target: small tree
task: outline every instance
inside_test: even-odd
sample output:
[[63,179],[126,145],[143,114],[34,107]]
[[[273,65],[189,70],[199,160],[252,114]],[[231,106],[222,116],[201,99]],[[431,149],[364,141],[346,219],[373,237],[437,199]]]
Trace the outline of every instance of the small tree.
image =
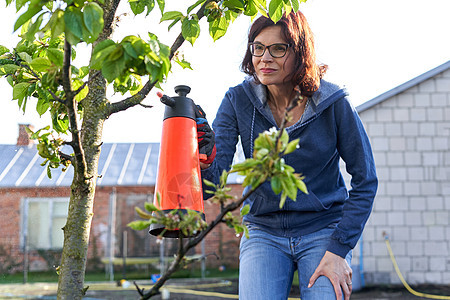
[[[17,10],[24,10],[15,23],[14,30],[20,30],[21,40],[13,50],[0,45],[0,76],[4,76],[13,88],[13,99],[18,101],[19,108],[25,111],[31,98],[37,99],[36,111],[41,115],[50,113],[52,122],[49,126],[32,133],[32,137],[38,140],[38,152],[44,158],[49,177],[53,168],[73,166],[74,170],[67,223],[64,227],[64,243],[61,264],[59,268],[58,299],[81,299],[85,293],[84,278],[90,229],[93,212],[93,204],[98,174],[98,163],[102,142],[102,133],[105,120],[112,115],[140,104],[152,89],[167,78],[173,60],[183,67],[189,67],[188,63],[175,54],[185,40],[193,44],[200,33],[199,19],[207,17],[210,34],[215,41],[225,34],[230,23],[240,15],[254,17],[259,13],[270,16],[276,22],[284,11],[298,10],[300,0],[243,0],[199,0],[189,6],[186,12],[176,11],[164,11],[166,0],[129,0],[130,9],[135,15],[144,13],[151,18],[156,3],[162,15],[161,21],[170,21],[169,29],[181,22],[181,31],[171,47],[161,43],[156,35],[149,33],[147,40],[137,36],[128,36],[119,41],[113,40],[112,34],[117,18],[116,13],[120,0],[6,0],[7,6],[14,2]],[[88,63],[82,66],[75,66],[76,48],[82,43],[93,46]],[[106,95],[107,86],[126,96],[120,101],[112,102]],[[60,148],[64,144],[72,146],[73,153],[61,153]]]

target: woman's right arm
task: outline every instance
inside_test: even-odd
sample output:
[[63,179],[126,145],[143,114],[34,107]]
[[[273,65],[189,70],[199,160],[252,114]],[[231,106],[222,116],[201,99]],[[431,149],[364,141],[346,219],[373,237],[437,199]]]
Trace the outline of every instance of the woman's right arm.
[[[229,90],[225,96],[217,112],[216,117],[212,125],[215,135],[216,147],[217,151],[215,159],[209,167],[201,171],[202,179],[206,179],[218,185],[220,176],[223,170],[227,171],[230,169],[236,149],[236,145],[238,141],[239,132],[237,122],[235,107],[232,102],[232,96]],[[212,195],[204,192],[204,200],[210,197]],[[210,187],[203,186],[203,190]]]

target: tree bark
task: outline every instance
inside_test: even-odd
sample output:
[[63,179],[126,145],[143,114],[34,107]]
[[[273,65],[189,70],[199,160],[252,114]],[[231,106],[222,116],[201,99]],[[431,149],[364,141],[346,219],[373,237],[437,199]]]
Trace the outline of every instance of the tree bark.
[[[67,98],[72,98],[66,100],[72,136],[72,145],[75,156],[73,165],[74,169],[74,175],[72,183],[67,222],[63,229],[64,233],[64,242],[58,286],[57,298],[61,300],[75,300],[82,299],[87,289],[84,285],[84,281],[90,232],[93,215],[93,211],[96,183],[98,175],[98,164],[106,109],[108,102],[106,95],[106,83],[104,77],[94,70],[90,70],[88,83],[89,93],[83,101],[83,121],[80,131],[77,121],[77,103],[73,98],[76,93],[67,88],[66,93]],[[95,44],[110,37],[111,33],[112,20],[119,1],[106,1],[104,5],[105,27],[102,34]],[[70,73],[67,77],[70,83]]]

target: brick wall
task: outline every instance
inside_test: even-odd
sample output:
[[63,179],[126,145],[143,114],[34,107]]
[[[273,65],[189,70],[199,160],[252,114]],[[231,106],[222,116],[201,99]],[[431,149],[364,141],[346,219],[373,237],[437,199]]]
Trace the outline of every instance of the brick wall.
[[[0,244],[8,255],[2,255],[0,248],[0,264],[8,259],[9,263],[17,264],[14,271],[23,271],[23,250],[20,246],[21,234],[21,203],[23,198],[44,198],[69,197],[70,190],[67,186],[62,188],[20,188],[0,189],[0,236]],[[116,187],[116,212],[114,244],[114,256],[122,256],[122,244],[123,230],[128,232],[128,256],[159,256],[159,246],[156,242],[156,238],[151,236],[145,230],[138,232],[132,230],[126,226],[129,222],[139,219],[134,210],[135,206],[143,207],[143,202],[153,199],[154,187]],[[110,200],[113,187],[98,187],[96,193],[88,254],[90,260],[96,257],[108,257],[108,246]],[[213,256],[208,256],[207,265],[211,266],[226,265],[232,267],[237,267],[238,261],[238,248],[239,238],[235,236],[234,231],[222,223],[208,235],[205,242],[205,254],[216,253],[221,259],[217,259]],[[47,265],[41,256],[35,251],[29,251],[30,270],[47,269]],[[205,206],[206,219],[209,223],[219,213],[219,207],[206,201]],[[238,197],[242,192],[241,186],[235,186],[232,194]],[[193,253],[201,254],[201,247],[197,246]],[[166,243],[177,245],[172,240]]]
[[[450,284],[450,122],[450,69],[415,86],[360,113],[361,118],[371,139],[379,180],[379,187],[372,214],[363,234],[363,261],[366,283],[400,283],[389,257],[382,233],[386,232],[389,236],[399,267],[409,284],[431,283],[438,284]],[[359,264],[359,245],[355,250],[354,263]]]

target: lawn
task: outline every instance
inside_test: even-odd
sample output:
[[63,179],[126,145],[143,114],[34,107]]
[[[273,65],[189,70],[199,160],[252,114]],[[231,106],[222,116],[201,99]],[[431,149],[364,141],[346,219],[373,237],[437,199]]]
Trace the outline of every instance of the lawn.
[[[114,282],[125,278],[129,280],[141,280],[150,279],[152,274],[158,274],[159,270],[127,270],[124,277],[121,269],[116,269],[114,275]],[[27,283],[43,282],[58,282],[58,274],[54,271],[47,271],[45,272],[28,272]],[[205,277],[213,278],[237,278],[239,273],[238,269],[230,269],[220,270],[217,268],[211,268],[205,270]],[[202,271],[198,268],[188,268],[180,270],[173,275],[172,278],[202,278]],[[19,283],[24,283],[24,277],[23,273],[16,273],[14,274],[0,274],[0,284]],[[86,272],[85,279],[86,282],[109,281],[109,275],[101,271],[97,271],[95,272]]]

